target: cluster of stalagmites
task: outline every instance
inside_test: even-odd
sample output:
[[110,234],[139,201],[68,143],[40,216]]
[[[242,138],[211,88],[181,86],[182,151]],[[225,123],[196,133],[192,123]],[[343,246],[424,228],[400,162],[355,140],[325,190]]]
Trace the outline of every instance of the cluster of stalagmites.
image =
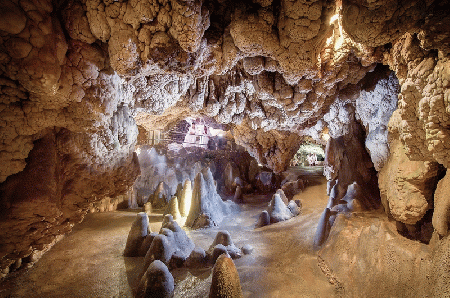
[[[214,151],[194,150],[190,152],[182,148],[174,157],[172,152],[166,150],[159,153],[154,147],[141,146],[138,155],[141,167],[141,173],[134,186],[134,193],[130,207],[134,208],[138,206],[146,205],[156,209],[167,208],[172,208],[174,218],[180,213],[183,218],[188,216],[191,199],[189,195],[193,192],[193,196],[197,196],[193,202],[205,200],[207,196],[213,201],[219,202],[218,192],[233,197],[234,202],[243,202],[243,194],[257,192],[265,193],[273,191],[276,186],[280,184],[280,176],[258,165],[255,159],[243,150],[229,151]],[[218,204],[213,208],[222,209]],[[178,203],[179,211],[174,210]],[[202,172],[202,177],[196,177]],[[202,224],[196,224],[200,226],[206,224],[211,225],[206,223]],[[187,201],[183,198],[188,196]],[[182,197],[184,203],[180,202]]]
[[268,209],[263,211],[260,215],[256,224],[256,227],[260,227],[279,222],[288,220],[293,217],[298,216],[301,212],[302,205],[300,200],[291,200],[289,201],[282,189],[278,189],[272,198],[269,204]]
[[[190,267],[206,266],[215,262],[211,288],[211,297],[242,297],[239,278],[235,266],[231,259],[240,258],[242,253],[240,249],[234,245],[230,235],[226,230],[218,232],[208,251],[196,246],[170,214],[165,216],[159,233],[151,233],[148,216],[145,212],[140,212],[133,223],[128,236],[124,253],[124,257],[144,257],[144,267],[137,290],[136,297],[172,297],[175,285],[173,277],[169,270],[185,266]],[[241,293],[239,296],[220,296],[228,293],[220,293],[224,291],[232,291],[233,295]],[[251,249],[247,248],[243,251],[251,254]]]

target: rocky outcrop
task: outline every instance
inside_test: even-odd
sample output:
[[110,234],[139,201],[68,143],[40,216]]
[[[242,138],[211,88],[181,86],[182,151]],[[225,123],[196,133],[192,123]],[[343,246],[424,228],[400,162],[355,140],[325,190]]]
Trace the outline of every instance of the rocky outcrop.
[[422,161],[435,161],[448,168],[450,159],[448,154],[449,150],[448,113],[448,104],[447,95],[450,87],[448,83],[450,74],[446,70],[449,64],[448,54],[439,50],[437,52],[424,50],[421,46],[421,41],[414,35],[407,33],[394,44],[389,56],[387,56],[387,62],[396,72],[400,85],[400,91],[398,108],[390,122],[389,129],[392,134],[397,135],[406,146],[408,156],[413,160]]
[[324,261],[321,270],[328,269],[335,277],[343,289],[345,296],[365,296],[369,297],[380,296],[395,296],[399,297],[414,296],[427,296],[432,292],[433,284],[429,280],[433,261],[430,247],[419,242],[406,239],[398,234],[394,223],[374,216],[360,216],[348,218],[344,215],[338,215],[331,229],[329,238],[317,255]]
[[450,173],[447,172],[444,178],[438,182],[434,195],[434,209],[432,221],[434,228],[440,236],[447,236],[449,227],[450,217],[450,201],[448,195],[450,192]]
[[[46,249],[61,235],[70,231],[74,225],[82,220],[93,202],[100,200],[105,196],[114,197],[126,192],[132,184],[139,173],[139,166],[136,155],[131,154],[135,135],[125,134],[108,135],[73,133],[65,129],[49,130],[35,142],[29,157],[27,165],[23,171],[9,177],[0,187],[0,201],[2,206],[0,241],[2,245],[0,251],[1,266],[2,270],[8,270],[9,266],[20,258],[34,263],[39,252]],[[119,139],[115,148],[112,142],[114,137]],[[85,154],[89,149],[92,155]]]
[[398,221],[408,224],[414,224],[422,218],[425,214],[433,205],[433,194],[437,181],[438,169],[438,164],[433,162],[413,161],[409,160],[406,154],[404,145],[398,140],[391,141],[391,154],[385,166],[379,173],[379,183],[382,202],[386,212],[394,217]]

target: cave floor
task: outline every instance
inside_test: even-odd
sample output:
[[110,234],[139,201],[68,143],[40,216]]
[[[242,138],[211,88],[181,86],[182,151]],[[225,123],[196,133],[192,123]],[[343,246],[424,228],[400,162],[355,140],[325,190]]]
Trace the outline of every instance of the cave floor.
[[[240,211],[225,218],[220,226],[188,232],[195,244],[207,250],[213,241],[218,230],[228,230],[236,246],[241,247],[249,243],[254,249],[252,255],[245,255],[234,261],[240,276],[244,297],[333,297],[337,295],[334,286],[330,284],[318,266],[317,255],[312,248],[313,238],[318,220],[327,202],[326,191],[326,179],[319,173],[322,168],[290,168],[303,175],[311,182],[303,192],[296,195],[294,199],[301,199],[303,206],[302,214],[287,221],[256,229],[254,225],[261,211],[265,209],[271,196],[256,195],[244,196],[244,204],[240,205]],[[73,231],[59,242],[32,267],[22,274],[5,282],[0,291],[0,297],[133,297],[133,291],[137,285],[138,277],[143,265],[143,258],[126,258],[122,256],[128,233],[137,211],[114,211],[116,212],[88,214],[83,222],[75,227]],[[175,297],[208,297],[212,267],[195,270],[183,268],[172,271],[176,282]],[[155,213],[149,215],[152,231],[159,231],[163,215]]]

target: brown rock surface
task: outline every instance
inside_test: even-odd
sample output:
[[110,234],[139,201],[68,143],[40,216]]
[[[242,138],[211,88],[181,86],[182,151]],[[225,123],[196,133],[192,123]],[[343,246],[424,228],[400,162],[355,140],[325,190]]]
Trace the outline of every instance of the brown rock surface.
[[394,223],[382,218],[378,215],[370,216],[354,216],[348,219],[343,215],[338,215],[332,228],[327,242],[319,252],[319,256],[324,262],[320,263],[322,270],[330,272],[343,288],[346,297],[382,297],[426,297],[432,292],[433,284],[428,277],[430,276],[433,262],[432,251],[429,246],[404,238],[398,234]]
[[398,221],[408,224],[414,224],[421,219],[432,206],[433,194],[436,185],[438,172],[438,164],[433,162],[412,161],[408,158],[403,144],[399,140],[395,140],[390,143],[391,150],[391,154],[386,164],[379,173],[379,184],[382,201],[386,212],[394,217]]
[[448,231],[450,219],[450,201],[449,197],[450,189],[450,175],[448,172],[443,179],[438,182],[434,196],[434,209],[432,222],[435,229],[440,235],[444,236],[448,236]]
[[221,254],[217,259],[213,269],[212,278],[212,282],[209,297],[212,298],[217,298],[234,297],[238,298],[243,296],[238,273],[232,259],[226,254]]

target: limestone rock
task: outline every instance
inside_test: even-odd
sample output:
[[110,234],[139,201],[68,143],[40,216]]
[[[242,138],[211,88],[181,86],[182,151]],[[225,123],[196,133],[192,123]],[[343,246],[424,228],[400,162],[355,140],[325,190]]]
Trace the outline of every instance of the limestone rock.
[[270,216],[270,222],[272,223],[276,223],[282,221],[288,220],[288,219],[292,218],[292,214],[288,207],[286,205],[281,198],[279,194],[274,194],[269,206],[267,210]]
[[399,140],[394,140],[391,145],[391,154],[385,166],[379,173],[379,183],[382,200],[385,210],[391,214],[396,220],[408,224],[414,224],[421,219],[431,206],[433,193],[436,183],[436,177],[438,173],[438,164],[431,162],[412,161],[407,157],[405,148]]
[[282,189],[276,189],[278,190],[274,193],[277,194],[278,194],[285,205],[288,205],[289,201],[289,200]]
[[293,217],[294,216],[298,216],[301,212],[301,208],[297,205],[295,201],[290,201],[287,206]]
[[369,76],[368,74],[364,79],[364,89],[360,92],[359,96],[356,100],[356,107],[355,112],[356,118],[361,120],[367,135],[365,143],[370,155],[375,168],[378,172],[383,167],[389,155],[388,132],[388,123],[391,116],[397,107],[398,93],[399,89],[397,77],[391,72],[379,71],[379,75],[376,70]]
[[287,182],[283,184],[281,189],[282,189],[288,199],[292,199],[295,195],[301,192],[305,188],[305,184],[304,180],[300,179],[296,180]]
[[223,255],[227,255],[228,256],[227,248],[222,244],[218,244],[210,248],[210,252],[208,253],[210,257],[209,257],[211,261],[215,263],[219,256]]
[[242,188],[239,184],[238,186],[237,184],[235,192],[233,199],[234,202],[242,202],[243,200],[243,193]]
[[450,215],[450,202],[448,194],[450,193],[450,175],[448,172],[443,179],[438,182],[434,195],[434,208],[432,221],[434,229],[442,236],[447,236],[449,227]]
[[145,238],[151,231],[150,231],[148,215],[144,212],[137,213],[137,215],[128,235],[126,246],[124,252],[124,256],[129,257],[137,256],[140,248]]
[[154,195],[153,193],[151,204],[156,208],[161,208],[166,206],[169,200],[168,195],[168,187],[166,183],[164,182],[160,182],[155,190]]
[[255,226],[256,228],[265,226],[270,224],[270,216],[266,209],[261,212],[261,213]]
[[191,239],[187,235],[185,231],[178,225],[171,215],[165,215],[159,234],[154,237],[150,247],[145,255],[144,268],[147,268],[152,261],[156,260],[160,260],[165,264],[172,267],[173,266],[178,267],[184,263],[191,253],[195,246]]
[[232,259],[225,254],[221,254],[218,258],[214,266],[212,277],[212,282],[209,297],[212,298],[238,297],[243,297],[242,290],[240,285],[240,281],[238,273]]
[[230,257],[234,259],[236,258],[240,258],[241,256],[241,250],[237,247],[234,244],[228,231],[219,231],[216,235],[216,236],[213,242],[208,250],[208,255],[212,255],[214,250],[216,249],[217,245],[223,245],[226,251]]
[[197,268],[199,265],[203,265],[206,264],[207,258],[206,251],[199,247],[195,247],[189,256],[186,261],[186,266],[189,267],[193,267]]
[[223,202],[220,196],[218,195],[210,169],[206,167],[202,172],[197,174],[194,184],[192,201],[190,211],[186,221],[186,226],[193,228],[198,228],[212,226],[216,225],[222,221],[223,216],[231,212],[230,206],[227,202]]
[[174,278],[165,264],[158,260],[154,260],[156,261],[152,262],[141,279],[138,286],[137,291],[136,297],[155,297],[168,298],[173,297],[174,288],[175,288]]
[[224,174],[224,183],[226,190],[230,193],[234,193],[236,189],[236,178],[240,177],[240,173],[239,168],[231,163],[227,163]]
[[147,234],[140,247],[138,252],[138,256],[143,257],[145,257],[153,241],[153,240],[158,234],[154,232],[150,232],[152,233]]
[[248,244],[244,245],[241,249],[242,253],[246,255],[252,254],[254,249],[253,246],[252,246]]
[[188,216],[190,210],[192,199],[192,189],[191,182],[188,178],[184,183],[180,199],[180,212],[181,216],[185,217]]
[[166,210],[165,213],[166,214],[171,214],[173,218],[174,219],[176,220],[181,218],[181,215],[178,206],[178,200],[176,196],[173,196],[170,200]]
[[[380,296],[425,296],[430,295],[433,285],[427,277],[438,276],[432,273],[432,252],[429,246],[419,242],[409,240],[399,235],[394,222],[382,218],[370,216],[361,216],[348,218],[342,214],[338,214],[332,227],[328,239],[319,252],[319,266],[323,272],[331,272],[341,288],[341,291],[350,296],[371,296],[375,295]],[[383,288],[371,281],[375,280],[382,282]],[[372,268],[368,273],[365,268]],[[416,286],[411,287],[412,283]]]

